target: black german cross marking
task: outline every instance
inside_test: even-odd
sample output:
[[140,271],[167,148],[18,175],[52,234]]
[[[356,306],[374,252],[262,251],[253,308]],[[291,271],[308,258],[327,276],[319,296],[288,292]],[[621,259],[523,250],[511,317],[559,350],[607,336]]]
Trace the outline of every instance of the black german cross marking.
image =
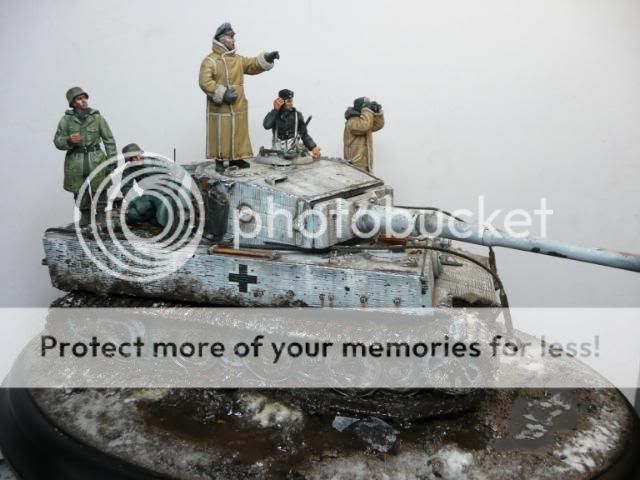
[[247,288],[249,284],[257,284],[257,276],[252,275],[248,275],[248,269],[247,265],[239,264],[239,273],[229,273],[228,277],[230,282],[237,282],[239,287],[239,291],[243,293],[247,293],[248,289]]

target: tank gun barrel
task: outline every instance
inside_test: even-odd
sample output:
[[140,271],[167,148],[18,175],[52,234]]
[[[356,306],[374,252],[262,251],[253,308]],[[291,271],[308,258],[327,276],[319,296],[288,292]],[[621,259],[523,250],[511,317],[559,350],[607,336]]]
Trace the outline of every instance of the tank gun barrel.
[[490,247],[502,247],[600,265],[632,271],[640,272],[640,255],[597,248],[581,247],[553,240],[526,236],[522,237],[510,235],[502,230],[459,221],[451,217],[445,218],[431,211],[382,207],[372,207],[367,210],[367,214],[359,217],[357,224],[358,233],[366,235],[375,230],[386,235],[398,235],[399,233],[413,237],[424,236],[433,236]]

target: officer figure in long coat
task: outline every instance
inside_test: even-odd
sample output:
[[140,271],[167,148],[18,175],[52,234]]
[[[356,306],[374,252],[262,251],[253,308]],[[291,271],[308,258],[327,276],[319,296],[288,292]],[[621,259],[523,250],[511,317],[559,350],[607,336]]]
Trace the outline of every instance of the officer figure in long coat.
[[[107,122],[101,115],[99,111],[88,107],[88,101],[89,95],[81,87],[73,87],[67,91],[66,96],[70,108],[61,119],[54,137],[54,145],[60,150],[66,151],[64,170],[64,189],[74,194],[76,200],[83,183],[90,174],[108,158],[115,156],[117,152],[114,138]],[[103,169],[95,176],[87,190],[87,194],[80,199],[81,225],[86,227],[90,222],[91,216],[91,202],[92,196],[106,176],[115,168],[115,163],[107,169]],[[96,221],[101,223],[106,203],[106,196],[107,188],[104,188],[99,202],[96,214]],[[101,141],[106,149],[106,157],[100,146]]]
[[207,140],[206,157],[221,160],[240,160],[253,157],[248,125],[248,105],[243,84],[244,74],[255,75],[271,69],[279,55],[277,51],[262,53],[256,57],[244,57],[237,54],[235,47],[235,33],[229,23],[224,23],[217,29],[213,41],[212,52],[203,61],[200,68],[199,85],[207,96]]
[[297,111],[293,105],[294,92],[288,89],[279,90],[278,96],[273,103],[274,108],[266,115],[263,121],[263,128],[273,131],[273,147],[285,153],[294,153],[298,151],[298,141],[302,141],[305,147],[310,151],[313,158],[318,159],[321,154],[320,149],[308,133],[304,118],[301,112]]
[[345,113],[346,120],[343,138],[344,146],[344,158],[355,166],[368,172],[372,172],[373,168],[373,148],[372,133],[381,129],[384,125],[384,113],[380,104],[365,97],[360,97],[354,100],[353,106],[348,107]]

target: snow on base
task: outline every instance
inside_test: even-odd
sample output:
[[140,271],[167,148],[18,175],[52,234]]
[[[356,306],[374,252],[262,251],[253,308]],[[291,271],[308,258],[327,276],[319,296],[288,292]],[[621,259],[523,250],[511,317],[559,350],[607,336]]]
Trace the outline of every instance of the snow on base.
[[[361,456],[340,459],[317,466],[308,476],[313,479],[350,480],[368,480],[372,478],[388,480],[485,480],[485,476],[479,472],[472,470],[475,464],[473,454],[459,449],[454,446],[445,446],[432,455],[415,452],[409,452],[394,456],[388,456],[383,459]],[[371,473],[375,472],[374,478]]]
[[303,415],[301,411],[292,407],[279,402],[271,401],[261,394],[251,394],[242,394],[240,397],[240,402],[244,409],[253,417],[250,418],[264,428],[278,426],[283,426],[302,423]]
[[513,436],[516,440],[533,439],[537,439],[543,437],[547,430],[546,428],[539,424],[535,424],[527,423],[522,431]]
[[443,463],[443,468],[441,472],[443,478],[462,478],[467,473],[469,468],[473,463],[473,455],[469,452],[464,452],[454,447],[445,447],[438,452],[434,457]]
[[156,402],[160,401],[167,396],[170,391],[169,389],[149,388],[144,389],[136,389],[131,391],[129,398],[125,399],[125,403],[131,402],[142,401],[151,401]]
[[527,403],[527,409],[530,411],[522,416],[529,421],[521,431],[513,436],[516,440],[533,439],[542,438],[548,431],[548,427],[553,426],[554,418],[571,409],[571,404],[565,400],[559,394],[555,394],[549,398],[544,400],[532,400]]
[[[0,480],[17,480],[7,463],[1,460],[0,461]],[[0,452],[0,454],[0,460],[2,457]]]
[[573,470],[582,473],[595,469],[598,463],[596,459],[608,456],[616,447],[619,443],[619,436],[618,432],[620,428],[619,423],[613,419],[613,415],[610,410],[606,408],[602,408],[598,419],[590,417],[591,429],[579,432],[575,437],[568,441],[562,449],[553,451],[554,455],[562,461],[566,466],[556,467],[557,472],[567,472]]

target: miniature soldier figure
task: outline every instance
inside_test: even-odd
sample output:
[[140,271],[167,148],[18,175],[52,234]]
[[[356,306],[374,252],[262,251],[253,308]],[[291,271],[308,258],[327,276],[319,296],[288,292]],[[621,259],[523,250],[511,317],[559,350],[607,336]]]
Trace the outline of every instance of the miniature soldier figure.
[[[81,87],[73,87],[67,91],[66,96],[70,108],[61,119],[54,137],[54,145],[60,150],[66,150],[64,173],[64,189],[74,194],[76,200],[83,183],[93,170],[99,166],[107,159],[116,155],[116,146],[114,138],[107,122],[97,110],[89,108],[88,103],[89,96]],[[90,225],[91,213],[91,201],[93,193],[116,165],[113,165],[96,175],[87,190],[87,194],[80,201],[80,226]],[[98,204],[96,215],[96,220],[99,224],[103,220],[107,188],[104,188]],[[101,140],[104,145],[107,155],[100,148]]]
[[[122,151],[125,158],[125,165],[122,175],[122,184],[120,189],[127,202],[126,219],[127,224],[133,225],[145,223],[154,226],[167,227],[171,220],[170,228],[163,238],[171,237],[179,228],[184,233],[190,226],[187,202],[180,193],[181,186],[179,180],[171,174],[174,165],[165,159],[146,155],[142,149],[134,142],[124,147]],[[138,196],[135,192],[131,193],[135,184],[141,192]],[[173,240],[179,242],[180,237]]]
[[346,120],[343,139],[344,143],[344,158],[357,167],[368,172],[372,172],[373,168],[373,152],[372,133],[382,129],[384,125],[384,115],[381,105],[375,101],[371,101],[366,97],[361,97],[354,100],[353,107],[348,107],[345,113]]
[[301,140],[305,147],[310,151],[313,158],[316,159],[320,158],[321,152],[319,148],[308,133],[306,124],[302,113],[296,110],[293,105],[294,92],[287,89],[283,89],[278,93],[278,97],[274,100],[273,104],[274,108],[265,116],[263,123],[264,129],[271,129],[273,132],[273,148],[286,153],[294,151],[298,148],[298,140]]
[[245,74],[254,75],[272,69],[275,59],[280,59],[278,51],[262,53],[256,57],[244,57],[237,54],[235,47],[235,33],[229,23],[224,23],[217,30],[213,40],[212,53],[205,58],[200,66],[199,83],[200,87],[207,96],[207,144],[206,157],[222,161],[247,159],[253,157],[248,128],[248,106],[244,91],[243,80]]
[[144,194],[144,180],[158,174],[151,172],[142,172],[146,166],[144,162],[144,152],[137,144],[132,143],[125,146],[122,151],[125,158],[125,168],[122,174],[123,182],[120,189],[124,198],[134,186],[134,182],[143,190],[143,194],[135,198],[129,200],[127,207],[126,216],[127,223],[134,224],[145,222],[157,225],[165,226],[168,219],[168,213],[166,205],[157,195]]

